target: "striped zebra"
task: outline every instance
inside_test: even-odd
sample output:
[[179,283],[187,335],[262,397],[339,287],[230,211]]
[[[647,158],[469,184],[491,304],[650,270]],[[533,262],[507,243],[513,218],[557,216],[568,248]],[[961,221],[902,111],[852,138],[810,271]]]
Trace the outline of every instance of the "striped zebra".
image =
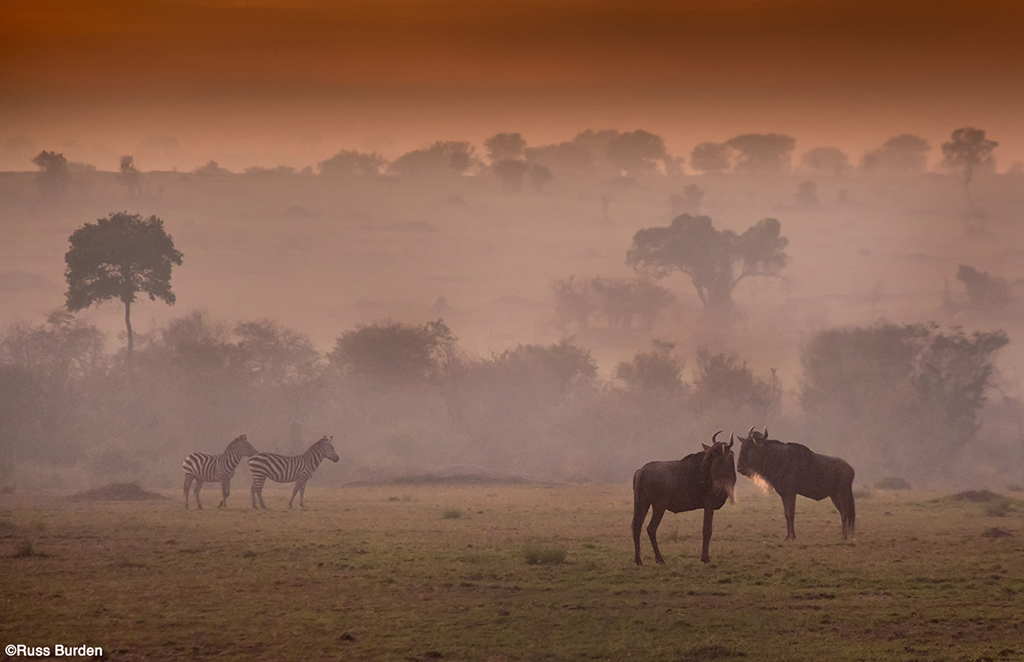
[[291,509],[297,492],[300,497],[300,507],[304,507],[304,491],[306,483],[324,458],[338,463],[339,459],[332,444],[333,437],[323,436],[301,455],[289,456],[270,453],[257,453],[248,460],[248,465],[253,478],[251,489],[252,507],[257,509],[257,497],[261,508],[267,509],[262,497],[262,489],[267,478],[275,482],[283,483],[296,482],[288,505]]
[[199,495],[204,482],[221,482],[223,498],[218,507],[225,507],[227,498],[230,492],[230,482],[237,466],[243,456],[252,456],[258,452],[248,441],[244,433],[229,443],[223,454],[213,455],[202,453],[193,453],[186,458],[182,466],[184,473],[184,493],[186,510],[189,506],[189,492],[191,484],[195,481],[195,500],[198,509],[202,509]]

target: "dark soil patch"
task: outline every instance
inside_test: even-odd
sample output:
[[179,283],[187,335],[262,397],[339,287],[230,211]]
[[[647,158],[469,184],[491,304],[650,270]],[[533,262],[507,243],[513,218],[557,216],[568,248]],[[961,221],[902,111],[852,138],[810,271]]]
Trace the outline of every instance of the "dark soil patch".
[[984,530],[981,534],[982,537],[992,539],[1008,537],[1013,537],[1012,533],[999,527],[995,527]]
[[67,497],[71,501],[128,501],[151,500],[166,500],[167,497],[143,490],[140,486],[134,483],[114,483]]

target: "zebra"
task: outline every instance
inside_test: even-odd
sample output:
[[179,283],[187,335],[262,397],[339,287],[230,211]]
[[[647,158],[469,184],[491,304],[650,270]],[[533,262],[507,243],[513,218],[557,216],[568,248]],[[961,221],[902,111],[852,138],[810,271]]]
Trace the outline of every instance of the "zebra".
[[275,482],[283,483],[296,482],[288,505],[291,509],[297,492],[300,497],[300,507],[304,507],[304,491],[306,483],[325,457],[336,463],[340,460],[332,445],[333,437],[323,436],[301,455],[288,456],[271,453],[257,453],[248,460],[248,465],[253,478],[251,489],[252,507],[257,509],[257,497],[261,508],[267,509],[262,497],[262,489],[267,478]]
[[204,482],[221,482],[223,498],[217,507],[225,507],[227,498],[230,493],[230,482],[242,456],[251,456],[257,453],[256,449],[248,442],[245,433],[233,440],[221,455],[213,455],[202,453],[193,453],[186,458],[182,466],[185,475],[184,480],[184,493],[186,510],[189,506],[189,491],[191,484],[195,480],[195,500],[198,509],[202,509],[199,494]]

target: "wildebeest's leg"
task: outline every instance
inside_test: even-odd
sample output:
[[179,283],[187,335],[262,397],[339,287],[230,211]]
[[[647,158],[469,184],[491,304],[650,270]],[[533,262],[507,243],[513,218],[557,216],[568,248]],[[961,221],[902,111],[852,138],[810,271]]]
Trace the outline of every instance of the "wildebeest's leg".
[[787,533],[786,540],[795,539],[795,527],[794,525],[796,492],[781,495],[784,507],[784,511],[787,528]]
[[665,562],[660,552],[656,539],[656,531],[666,511],[664,507],[657,505],[653,505],[652,516],[647,528],[648,533],[651,541],[657,563],[664,564]]
[[703,539],[701,561],[705,563],[709,562],[709,545],[712,534],[712,526],[713,522],[714,508],[709,507],[705,507],[704,513],[703,530]]
[[635,549],[635,563],[638,565],[643,565],[641,558],[640,547],[640,538],[644,520],[650,507],[650,502],[642,492],[635,491],[634,500],[634,514],[632,524],[632,532]]
[[831,495],[830,494],[830,499],[838,511],[841,517],[842,533],[843,540],[846,540],[848,536],[848,515],[845,495],[841,491]]
[[184,479],[184,489],[185,505],[187,510],[189,507],[189,494],[191,485],[193,481],[193,476],[186,475]]
[[196,478],[196,482],[194,492],[197,508],[201,510],[202,506],[200,500],[200,491],[204,483],[201,479]]
[[230,493],[230,479],[225,481],[221,481],[222,491],[222,500],[218,506],[218,508],[226,507],[226,501]]
[[852,492],[852,485],[840,488],[838,494],[832,499],[839,510],[842,517],[843,535],[844,540],[854,535],[855,510],[853,493]]

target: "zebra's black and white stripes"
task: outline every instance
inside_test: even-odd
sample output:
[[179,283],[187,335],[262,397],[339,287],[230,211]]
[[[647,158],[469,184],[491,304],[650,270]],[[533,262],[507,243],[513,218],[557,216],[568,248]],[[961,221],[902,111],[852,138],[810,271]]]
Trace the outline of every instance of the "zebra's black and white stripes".
[[291,509],[296,493],[300,494],[300,507],[304,507],[304,489],[307,482],[324,458],[338,463],[339,458],[332,445],[333,437],[323,436],[301,455],[288,456],[271,453],[257,453],[248,459],[248,466],[253,477],[251,492],[253,508],[257,508],[257,497],[261,508],[267,509],[262,497],[262,489],[267,479],[281,483],[296,482],[289,504]]
[[235,469],[243,456],[252,456],[258,452],[248,441],[244,433],[232,441],[221,455],[215,455],[200,453],[193,453],[186,458],[182,466],[185,475],[184,480],[184,493],[186,510],[189,506],[189,491],[191,484],[195,481],[195,497],[197,508],[202,509],[199,494],[204,482],[221,482],[223,498],[218,507],[226,507],[226,500],[230,492],[230,481],[234,474]]

